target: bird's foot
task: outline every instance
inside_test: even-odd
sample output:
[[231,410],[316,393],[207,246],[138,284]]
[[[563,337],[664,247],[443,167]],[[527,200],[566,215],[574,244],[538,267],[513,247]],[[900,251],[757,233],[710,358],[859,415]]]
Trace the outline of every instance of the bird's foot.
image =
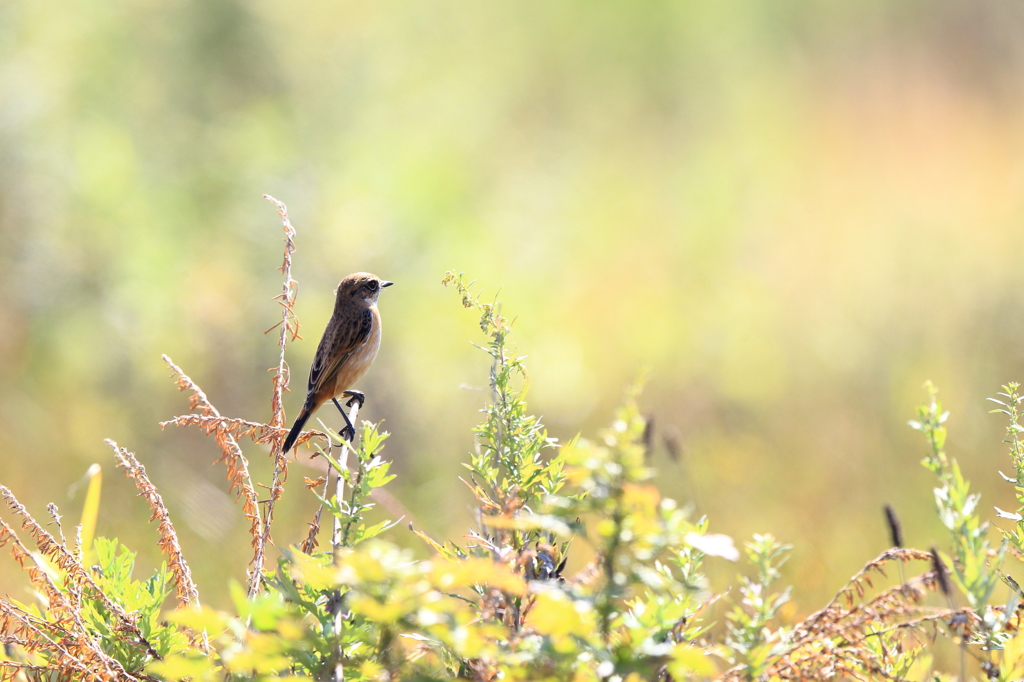
[[349,425],[345,425],[339,432],[339,436],[345,441],[349,444],[353,443],[355,439],[355,431],[353,427]]
[[346,403],[347,407],[352,407],[355,402],[359,402],[359,407],[362,408],[365,403],[365,395],[360,391],[347,390],[342,394],[350,399]]

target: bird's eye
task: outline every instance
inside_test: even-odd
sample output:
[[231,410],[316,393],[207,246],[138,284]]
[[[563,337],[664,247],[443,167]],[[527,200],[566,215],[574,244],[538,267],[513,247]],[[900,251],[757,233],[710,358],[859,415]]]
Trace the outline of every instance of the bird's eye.
[[367,285],[371,292],[372,291],[377,291],[379,287],[379,283],[375,280],[371,280]]

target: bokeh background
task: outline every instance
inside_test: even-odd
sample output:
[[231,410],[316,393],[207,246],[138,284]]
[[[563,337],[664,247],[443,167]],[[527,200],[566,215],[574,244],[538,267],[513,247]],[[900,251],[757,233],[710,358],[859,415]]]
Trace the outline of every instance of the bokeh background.
[[[1001,418],[989,414],[985,398],[1024,374],[1024,4],[967,2],[523,2],[517,3],[186,0],[18,0],[0,3],[0,476],[38,516],[54,500],[73,526],[84,498],[78,482],[92,462],[102,463],[105,476],[99,533],[129,542],[146,572],[159,561],[148,510],[113,464],[106,437],[138,453],[167,500],[205,601],[223,605],[229,580],[242,580],[250,554],[245,524],[226,487],[214,443],[197,432],[159,429],[158,422],[188,410],[159,355],[170,354],[227,415],[267,421],[277,335],[263,333],[279,320],[281,225],[264,192],[285,201],[298,232],[294,268],[304,340],[291,345],[290,417],[300,406],[308,364],[331,309],[333,287],[349,271],[369,270],[398,283],[381,300],[386,336],[377,364],[364,381],[367,419],[384,420],[397,479],[390,490],[431,536],[458,538],[468,526],[471,498],[458,479],[485,396],[486,363],[476,319],[440,281],[448,268],[466,272],[489,296],[499,291],[531,373],[529,400],[557,438],[596,434],[637,375],[648,373],[642,408],[683,450],[677,463],[660,447],[654,455],[661,489],[710,516],[712,530],[742,539],[767,531],[796,546],[785,578],[797,585],[795,611],[812,612],[867,560],[889,545],[880,507],[889,501],[901,512],[909,545],[943,547],[920,437],[906,426],[931,378],[952,412],[950,446],[988,508],[1017,506],[996,469],[1008,469]],[[297,542],[315,505],[295,467],[278,516],[277,543]],[[0,564],[0,590],[21,591],[24,580],[10,561]],[[247,444],[256,479],[269,483],[267,452]],[[401,526],[392,539],[426,550]],[[719,566],[718,589],[739,569]]]

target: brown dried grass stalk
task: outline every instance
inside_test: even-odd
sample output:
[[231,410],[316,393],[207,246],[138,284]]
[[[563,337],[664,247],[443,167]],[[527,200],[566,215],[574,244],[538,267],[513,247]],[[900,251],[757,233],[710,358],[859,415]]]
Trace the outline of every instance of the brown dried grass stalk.
[[[873,574],[885,575],[884,568],[889,562],[931,561],[931,554],[918,550],[893,548],[868,563],[840,590],[826,607],[810,615],[791,631],[786,648],[769,659],[765,675],[768,679],[794,680],[846,678],[853,679],[897,679],[885,671],[900,654],[919,652],[934,639],[936,626],[958,619],[969,632],[978,623],[976,614],[969,609],[937,609],[920,605],[925,595],[938,589],[938,580],[933,570],[903,584],[885,590],[866,599]],[[742,680],[744,672],[740,667],[726,671],[723,680]]]
[[[55,615],[69,613],[74,610],[67,602],[67,598],[53,581],[47,567],[36,559],[10,526],[0,519],[0,547],[10,544],[10,551],[13,558],[27,574],[30,582],[46,600]],[[24,509],[9,490],[5,487],[0,486],[0,493],[7,499],[10,506]]]
[[[268,424],[241,419],[210,415],[188,414],[179,416],[159,424],[163,427],[170,426],[196,426],[209,435],[219,436],[222,432],[226,435],[236,439],[249,438],[257,445],[270,445],[276,440],[283,439],[289,432],[288,428],[272,426]],[[302,432],[296,442],[297,446],[318,437],[329,443],[329,438],[326,433],[311,429]]]
[[[312,554],[319,544],[317,538],[320,528],[320,522],[324,504],[319,504],[315,512],[313,520],[309,524],[309,530],[306,538],[300,546],[301,551],[306,554]],[[328,473],[323,480],[323,488],[322,497],[326,499],[330,488],[331,478],[331,469],[328,469]]]
[[[14,513],[22,517],[22,527],[29,532],[40,552],[54,563],[57,568],[65,572],[70,582],[82,590],[86,590],[118,618],[122,627],[136,636],[139,641],[145,645],[152,656],[159,657],[136,627],[135,619],[107,597],[78,559],[62,545],[56,542],[52,535],[42,527],[20,503],[9,489],[0,485],[0,494]],[[30,580],[34,574],[41,576],[52,590],[48,589],[45,593],[49,600],[54,594],[62,595],[45,570],[37,565],[38,574],[29,569]],[[18,541],[18,547],[24,551],[24,546]],[[41,583],[37,581],[32,581],[38,587]],[[19,561],[24,568],[24,561]]]
[[176,382],[180,390],[193,392],[189,399],[190,409],[199,410],[203,413],[177,416],[173,420],[159,424],[163,428],[170,424],[181,426],[197,425],[208,435],[213,435],[222,455],[218,462],[225,462],[229,489],[236,492],[236,500],[241,499],[243,513],[250,523],[250,534],[254,546],[262,533],[263,522],[260,514],[258,497],[251,480],[247,462],[238,443],[238,438],[248,434],[257,444],[269,438],[272,428],[267,425],[223,418],[199,386],[164,354],[163,359],[177,376]]
[[150,521],[159,520],[158,530],[160,537],[158,545],[167,557],[169,570],[174,577],[179,608],[190,605],[199,606],[199,594],[186,561],[183,555],[168,511],[155,487],[149,479],[144,466],[139,462],[133,453],[124,448],[120,448],[114,441],[108,439],[104,441],[114,450],[117,465],[125,469],[125,475],[133,481],[140,492],[139,496],[144,497],[153,512]]
[[804,622],[808,627],[812,626],[817,620],[826,616],[840,600],[844,601],[848,607],[853,605],[857,600],[863,598],[867,588],[873,587],[871,576],[876,573],[885,577],[884,566],[891,561],[897,560],[903,563],[910,561],[931,561],[931,554],[920,550],[893,548],[885,551],[873,560],[866,563],[833,598],[825,608],[808,617]]
[[[44,666],[10,660],[0,661],[0,680],[13,680],[21,670],[50,674],[57,670],[63,673],[77,673],[70,679],[97,680],[137,680],[141,678],[129,674],[118,661],[104,653],[96,642],[86,634],[80,618],[61,621],[46,620],[20,609],[5,601],[0,601],[0,631],[13,633],[2,638],[4,644],[19,646],[26,654],[43,654],[49,659]],[[40,676],[28,679],[47,679]]]
[[[280,269],[284,277],[281,294],[276,297],[282,308],[282,321],[270,329],[280,326],[279,341],[279,361],[274,374],[274,388],[272,396],[272,415],[270,426],[283,427],[285,423],[283,396],[290,379],[290,372],[285,359],[285,354],[289,336],[294,340],[299,338],[299,323],[293,309],[298,284],[291,276],[291,256],[295,249],[294,238],[296,233],[288,217],[286,205],[269,195],[263,196],[274,204],[283,223],[285,248]],[[288,471],[287,459],[282,451],[283,436],[272,442],[271,453],[275,460],[274,471],[270,488],[270,497],[266,502],[265,517],[262,532],[255,542],[255,550],[248,588],[249,597],[255,596],[260,589],[262,573],[267,545],[272,542],[271,530],[276,503],[282,495]]]
[[292,340],[300,339],[298,319],[293,309],[297,292],[298,284],[291,276],[291,256],[295,249],[294,239],[297,234],[288,217],[286,205],[269,195],[263,197],[275,205],[283,223],[285,247],[280,269],[284,277],[282,293],[274,299],[282,306],[282,321],[268,331],[280,326],[279,345],[279,363],[275,372],[272,402],[272,426],[284,426],[285,422],[283,403],[283,394],[287,389],[290,377],[288,366],[285,360],[285,353],[289,335]]
[[[242,499],[243,512],[249,521],[254,552],[247,578],[247,590],[250,597],[260,590],[267,545],[272,543],[271,531],[276,503],[282,495],[288,471],[288,462],[280,447],[286,435],[283,394],[287,389],[290,377],[285,355],[288,339],[299,339],[299,322],[293,310],[298,283],[291,277],[291,256],[295,249],[295,228],[291,225],[285,205],[267,194],[263,196],[274,204],[283,222],[285,247],[281,270],[284,276],[281,294],[275,297],[282,308],[282,319],[267,332],[279,328],[279,361],[274,370],[271,421],[264,423],[223,417],[198,385],[165,355],[164,359],[175,373],[179,390],[191,390],[190,408],[200,413],[176,416],[160,425],[195,426],[215,437],[222,454],[220,461],[225,462],[230,489],[236,491],[236,499]],[[269,498],[261,501],[252,482],[247,460],[242,453],[239,440],[248,436],[255,444],[268,445],[275,462]],[[326,434],[308,430],[299,439],[300,444],[318,436],[328,440]],[[260,504],[266,505],[261,514]]]
[[[0,632],[15,639],[29,653],[46,653],[52,656],[48,669],[75,670],[82,674],[83,679],[139,679],[127,673],[118,661],[104,653],[101,646],[89,634],[81,615],[83,593],[100,602],[116,619],[115,628],[126,632],[147,650],[150,656],[159,659],[159,655],[139,630],[135,618],[106,596],[77,557],[40,525],[8,488],[0,485],[0,494],[14,513],[22,518],[22,528],[28,531],[41,555],[50,561],[56,569],[63,572],[65,589],[61,589],[54,581],[51,568],[41,563],[29,550],[10,526],[0,519],[0,546],[9,545],[12,556],[27,574],[31,583],[46,600],[46,619],[36,616],[5,600],[0,600]],[[0,661],[0,679],[10,679],[23,667],[36,668],[32,665]]]

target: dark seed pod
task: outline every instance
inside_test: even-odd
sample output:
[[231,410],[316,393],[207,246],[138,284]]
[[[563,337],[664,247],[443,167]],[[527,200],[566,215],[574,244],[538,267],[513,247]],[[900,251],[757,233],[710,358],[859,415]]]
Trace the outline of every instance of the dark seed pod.
[[895,511],[891,505],[885,504],[884,510],[890,533],[891,542],[893,547],[903,548],[903,538],[901,525]]
[[946,568],[938,554],[937,550],[933,547],[931,551],[933,569],[939,584],[940,589],[947,598],[952,599],[952,593]]

